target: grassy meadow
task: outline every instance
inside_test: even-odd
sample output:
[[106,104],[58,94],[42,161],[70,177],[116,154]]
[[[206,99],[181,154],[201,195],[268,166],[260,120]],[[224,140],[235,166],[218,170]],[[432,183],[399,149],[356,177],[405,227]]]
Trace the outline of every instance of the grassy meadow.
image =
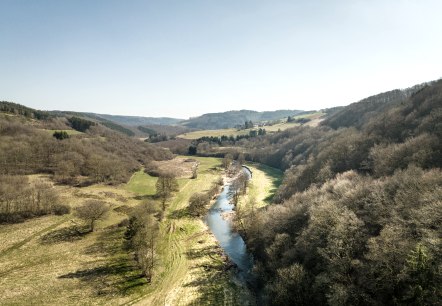
[[283,173],[281,170],[274,168],[261,164],[248,162],[246,165],[252,172],[252,178],[250,182],[248,187],[247,194],[240,199],[239,205],[247,205],[251,199],[254,199],[258,208],[265,206],[271,203],[272,198],[278,187],[281,183],[283,175]]
[[[110,205],[111,211],[104,220],[98,222],[95,232],[80,235],[73,230],[75,226],[81,226],[81,222],[71,214],[63,216],[46,216],[11,225],[0,225],[0,238],[2,242],[0,249],[0,289],[3,305],[55,304],[64,305],[86,304],[91,305],[222,305],[253,305],[253,299],[249,291],[240,284],[232,280],[232,272],[225,271],[225,258],[216,240],[201,219],[190,217],[187,212],[188,200],[193,193],[206,191],[222,174],[220,159],[212,158],[192,157],[199,162],[197,179],[179,178],[180,190],[169,203],[165,219],[161,222],[158,253],[159,257],[152,283],[147,284],[131,255],[124,248],[124,226],[118,225],[125,219],[132,208],[145,201],[154,201],[156,179],[140,171],[135,173],[127,184],[118,186],[96,185],[80,188],[65,186],[55,186],[63,203],[69,203],[73,209],[89,199],[103,200]],[[251,165],[254,177],[250,189],[251,195],[265,202],[280,177],[276,171],[270,168]],[[41,174],[30,178],[49,179]],[[263,183],[264,188],[257,188]]]

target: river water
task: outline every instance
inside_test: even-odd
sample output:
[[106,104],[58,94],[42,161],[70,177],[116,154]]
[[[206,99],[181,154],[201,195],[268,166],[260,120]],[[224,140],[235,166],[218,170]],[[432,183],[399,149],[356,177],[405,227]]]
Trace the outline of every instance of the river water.
[[[239,271],[238,274],[242,280],[246,281],[253,266],[253,259],[252,255],[248,253],[245,242],[239,234],[232,229],[231,221],[225,220],[222,216],[223,213],[228,213],[233,211],[234,205],[230,203],[229,194],[229,187],[228,183],[218,197],[216,201],[209,210],[205,220],[210,229],[215,236],[225,253],[233,263],[237,265]],[[243,167],[243,171],[247,173],[251,179],[251,173],[247,168]]]

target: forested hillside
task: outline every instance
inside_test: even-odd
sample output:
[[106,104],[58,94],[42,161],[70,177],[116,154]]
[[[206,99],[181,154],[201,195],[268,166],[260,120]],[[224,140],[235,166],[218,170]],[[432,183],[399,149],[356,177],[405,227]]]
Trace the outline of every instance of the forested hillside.
[[442,229],[442,80],[401,91],[397,90],[374,96],[339,110],[317,127],[298,127],[278,133],[251,139],[244,144],[248,153],[247,158],[285,170],[284,180],[274,199],[275,204],[258,212],[250,211],[245,234],[257,262],[255,269],[266,303],[278,305],[435,305],[441,302]]
[[111,115],[103,114],[93,114],[104,119],[110,120],[120,124],[131,126],[148,125],[174,125],[184,120],[182,119],[172,118],[166,117],[153,117],[131,116]]
[[184,121],[181,124],[190,128],[203,129],[220,129],[229,128],[244,124],[244,122],[249,121],[257,122],[262,121],[277,120],[298,114],[302,112],[298,110],[283,110],[259,112],[248,110],[242,110],[238,111],[231,111],[219,113],[210,113]]
[[[48,120],[35,120],[20,116],[8,116],[0,114],[0,174],[17,174],[50,173],[61,180],[67,180],[78,177],[79,175],[87,177],[92,182],[103,182],[116,183],[126,180],[130,173],[153,160],[161,160],[171,158],[171,154],[165,150],[149,144],[127,137],[108,128],[106,122],[101,124],[74,116],[67,118],[50,117],[44,113]],[[74,134],[68,133],[65,139],[58,139],[52,134],[57,130],[69,131],[70,128],[79,132]],[[51,125],[53,119],[58,123],[58,129],[54,130],[44,128]],[[16,110],[10,113],[18,113]],[[39,111],[32,110],[38,114]],[[21,105],[18,109],[22,109]]]

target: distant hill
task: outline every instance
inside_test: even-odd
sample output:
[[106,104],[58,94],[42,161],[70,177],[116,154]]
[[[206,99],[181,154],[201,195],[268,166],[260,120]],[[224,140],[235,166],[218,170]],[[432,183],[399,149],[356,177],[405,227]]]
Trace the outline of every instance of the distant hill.
[[173,125],[177,124],[184,119],[171,118],[167,117],[159,117],[157,118],[153,117],[131,116],[114,115],[102,114],[94,114],[94,115],[123,125],[132,126],[156,125]]
[[33,109],[20,104],[15,103],[6,101],[0,101],[0,112],[3,112],[17,115],[21,115],[29,118],[42,119],[46,119],[50,117],[50,114],[47,112]]
[[286,110],[268,111],[260,112],[249,110],[238,110],[236,111],[230,111],[218,113],[209,113],[183,121],[181,124],[190,128],[203,129],[220,129],[229,128],[244,124],[245,121],[251,121],[255,122],[275,120],[290,116],[296,115],[302,112],[301,110]]

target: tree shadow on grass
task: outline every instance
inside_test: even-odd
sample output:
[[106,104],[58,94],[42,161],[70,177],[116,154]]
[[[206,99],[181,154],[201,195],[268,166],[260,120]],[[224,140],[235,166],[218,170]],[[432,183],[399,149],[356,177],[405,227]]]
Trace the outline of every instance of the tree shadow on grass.
[[50,232],[41,237],[41,243],[46,244],[51,244],[65,242],[72,242],[77,241],[81,239],[90,232],[88,226],[81,226],[73,225],[73,226],[61,228]]
[[102,265],[87,269],[83,269],[63,275],[59,276],[60,279],[78,279],[94,287],[97,295],[102,295],[127,294],[129,290],[146,284],[147,282],[144,276],[140,272],[136,265],[122,258],[118,260],[113,260]]
[[96,239],[95,243],[85,248],[85,254],[92,256],[99,256],[100,260],[94,263],[92,267],[88,268],[83,268],[76,271],[59,276],[60,279],[78,279],[86,283],[94,288],[97,295],[116,295],[114,294],[124,295],[128,294],[137,287],[147,284],[146,279],[142,273],[132,255],[124,247],[123,236],[124,228],[112,226],[105,229],[98,233]]
[[124,228],[112,226],[113,227],[109,227],[98,233],[95,243],[85,248],[85,253],[89,255],[109,256],[109,255],[121,253],[124,248],[123,243],[123,236]]
[[155,200],[156,198],[156,196],[154,195],[138,195],[131,197],[136,200]]
[[268,204],[271,204],[273,201],[273,199],[277,191],[277,188],[274,188],[269,191],[270,194],[265,198],[264,197],[264,202]]
[[227,276],[226,272],[216,271],[218,272],[208,273],[200,276],[185,284],[184,283],[184,287],[194,287],[198,288],[198,295],[195,299],[190,302],[190,305],[243,305],[237,298],[236,294],[232,294],[232,291],[226,283]]
[[213,256],[219,255],[217,256],[222,256],[222,251],[216,248],[208,247],[205,248],[201,249],[192,249],[187,252],[186,253],[187,258],[191,260],[208,256],[214,259]]
[[189,213],[187,208],[183,208],[181,209],[175,210],[168,214],[168,218],[173,219],[179,219],[183,218],[190,217]]
[[[185,287],[193,287],[197,290],[197,294],[192,300],[188,301],[189,305],[254,305],[253,301],[250,303],[239,297],[239,293],[242,289],[232,282],[231,279],[235,270],[231,270],[232,265],[224,255],[220,247],[206,246],[195,246],[186,253],[187,258],[190,260],[198,260],[198,264],[192,267],[199,270],[194,278],[182,285]],[[208,258],[206,260],[199,260],[198,259]]]

